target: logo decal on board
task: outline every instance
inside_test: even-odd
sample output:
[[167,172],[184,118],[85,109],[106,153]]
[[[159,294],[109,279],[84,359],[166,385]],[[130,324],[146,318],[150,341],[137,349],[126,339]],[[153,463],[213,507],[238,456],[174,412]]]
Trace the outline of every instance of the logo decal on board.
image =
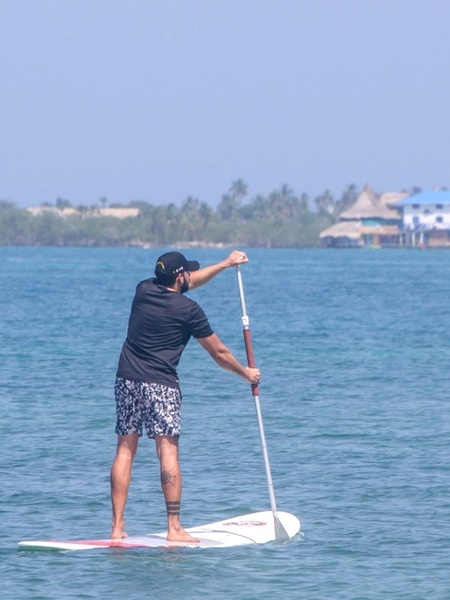
[[226,522],[222,524],[225,526],[244,526],[248,527],[257,526],[264,526],[268,524],[266,522],[256,521],[232,521],[230,522]]

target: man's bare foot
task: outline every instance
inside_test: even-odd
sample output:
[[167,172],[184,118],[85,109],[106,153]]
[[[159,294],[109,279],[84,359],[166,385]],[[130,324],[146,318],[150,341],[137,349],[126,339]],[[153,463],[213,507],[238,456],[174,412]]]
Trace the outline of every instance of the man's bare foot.
[[128,535],[125,531],[116,533],[113,529],[109,539],[114,540],[112,539],[122,540],[120,539],[125,539],[129,536]]
[[123,520],[121,523],[115,524],[113,523],[111,532],[110,539],[124,539],[128,537],[128,535],[124,530],[124,528],[125,524]]
[[110,536],[110,539],[125,539],[129,536],[128,535],[125,531],[121,530],[115,530],[113,529]]
[[195,543],[200,543],[200,539],[196,538],[192,536],[181,527],[177,528],[179,529],[175,529],[169,532],[166,539],[171,542]]

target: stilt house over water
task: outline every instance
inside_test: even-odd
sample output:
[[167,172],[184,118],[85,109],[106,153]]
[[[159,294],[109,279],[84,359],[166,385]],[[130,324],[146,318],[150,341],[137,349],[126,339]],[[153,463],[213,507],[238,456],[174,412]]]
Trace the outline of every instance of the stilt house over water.
[[401,227],[401,215],[398,209],[391,207],[392,204],[406,197],[407,193],[392,193],[388,192],[380,194],[376,193],[367,185],[352,206],[339,215],[339,222],[323,231],[320,235],[323,245],[327,247],[359,247],[398,246]]

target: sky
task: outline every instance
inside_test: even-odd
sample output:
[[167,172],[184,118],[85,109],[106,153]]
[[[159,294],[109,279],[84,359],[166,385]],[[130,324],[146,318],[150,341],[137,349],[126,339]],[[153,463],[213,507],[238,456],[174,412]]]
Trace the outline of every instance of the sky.
[[312,198],[328,189],[337,197],[351,184],[361,188],[367,183],[376,191],[399,191],[417,186],[425,190],[450,185],[450,2],[446,0],[0,0],[0,198],[24,207],[64,199],[75,204],[93,205],[106,196],[110,204],[142,200],[155,204],[182,203],[189,195],[216,207],[233,182],[241,178],[247,185],[250,198],[288,186],[297,194],[306,193]]

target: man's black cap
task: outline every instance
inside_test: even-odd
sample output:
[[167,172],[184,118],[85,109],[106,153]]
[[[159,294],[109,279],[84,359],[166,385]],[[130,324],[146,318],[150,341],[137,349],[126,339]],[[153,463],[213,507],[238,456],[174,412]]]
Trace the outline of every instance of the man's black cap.
[[190,272],[198,270],[200,266],[198,261],[188,261],[183,254],[173,251],[164,254],[158,258],[155,269],[155,276],[159,279],[171,278],[185,271]]

